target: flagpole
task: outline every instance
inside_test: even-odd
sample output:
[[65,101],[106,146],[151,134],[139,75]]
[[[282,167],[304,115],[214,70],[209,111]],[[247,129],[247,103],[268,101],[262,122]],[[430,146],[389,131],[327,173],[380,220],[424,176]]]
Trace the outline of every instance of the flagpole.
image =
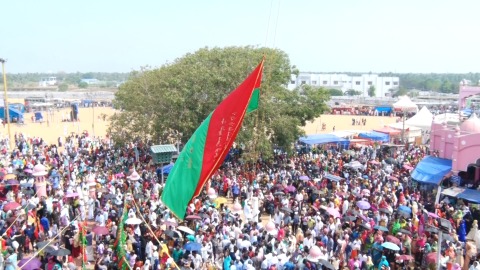
[[[146,226],[149,230],[150,232],[159,244],[162,245],[160,240],[157,238],[155,234],[151,228],[151,227],[146,221],[143,217],[143,216],[137,204],[136,203],[134,197],[132,200],[136,208],[137,212]],[[176,269],[180,270],[179,266],[177,264],[174,259],[170,256],[169,252],[167,252],[167,256],[172,259],[176,268]]]
[[[47,247],[60,235],[70,226],[67,226],[64,228],[56,235],[43,247],[39,250],[26,261],[22,266],[25,266],[32,260],[41,252]],[[71,222],[75,221],[79,216],[76,216]],[[24,268],[20,267],[18,268],[22,269]]]

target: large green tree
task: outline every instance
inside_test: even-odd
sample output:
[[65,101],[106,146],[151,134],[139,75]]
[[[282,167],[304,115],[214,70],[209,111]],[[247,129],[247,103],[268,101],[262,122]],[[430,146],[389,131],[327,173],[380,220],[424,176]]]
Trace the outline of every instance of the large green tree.
[[375,85],[374,87],[373,85],[369,87],[368,92],[368,96],[370,97],[374,97],[376,94],[376,90]]
[[184,144],[198,126],[221,101],[226,96],[241,83],[260,61],[262,57],[266,56],[259,109],[246,116],[241,130],[236,141],[245,147],[245,153],[269,155],[274,146],[289,150],[296,139],[303,134],[300,126],[320,115],[327,107],[325,102],[329,97],[325,90],[308,87],[303,87],[290,91],[286,89],[292,70],[288,57],[284,52],[275,49],[247,47],[228,47],[226,48],[204,48],[155,69],[145,68],[140,71],[132,73],[130,79],[121,85],[115,96],[114,105],[121,110],[112,117],[110,131],[115,142],[122,143],[136,139],[150,140],[154,143],[173,143],[180,139]]

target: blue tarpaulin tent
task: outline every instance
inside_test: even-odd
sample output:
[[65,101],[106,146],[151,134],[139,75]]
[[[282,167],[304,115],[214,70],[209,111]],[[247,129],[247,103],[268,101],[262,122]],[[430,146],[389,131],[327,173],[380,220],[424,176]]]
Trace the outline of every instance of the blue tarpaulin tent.
[[452,187],[442,191],[442,194],[448,196],[457,198],[465,200],[474,203],[480,204],[480,192],[479,190],[469,189],[461,187]]
[[390,106],[377,106],[376,108],[375,106],[375,111],[377,111],[379,113],[385,113],[387,114],[392,112],[392,107]]
[[35,112],[35,121],[38,122],[43,121],[43,116],[41,112]]
[[465,189],[463,192],[457,195],[457,198],[459,198],[473,203],[480,204],[480,192],[479,190],[469,189]]
[[173,164],[169,164],[165,166],[162,168],[163,173],[165,174],[169,174],[174,165]]
[[384,142],[389,142],[389,135],[384,133],[373,131],[368,131],[370,132],[359,133],[358,137],[359,136],[361,138]]
[[338,143],[342,145],[343,147],[347,148],[349,145],[349,140],[330,134],[317,134],[313,135],[308,135],[310,136],[299,138],[300,142],[310,145],[319,144]]
[[418,163],[416,167],[411,174],[411,177],[415,180],[421,183],[432,184],[438,185],[445,175],[452,171],[452,160],[434,157],[432,156],[427,156]]

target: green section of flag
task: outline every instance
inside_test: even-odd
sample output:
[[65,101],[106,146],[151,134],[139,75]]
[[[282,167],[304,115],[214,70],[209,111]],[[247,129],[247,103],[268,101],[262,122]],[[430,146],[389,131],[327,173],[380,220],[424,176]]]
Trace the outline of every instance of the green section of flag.
[[127,235],[125,231],[125,222],[128,218],[128,211],[126,207],[124,207],[123,211],[123,215],[117,229],[117,233],[116,240],[114,246],[118,258],[119,258],[117,266],[119,270],[125,270],[129,268],[125,259],[127,254],[126,253],[125,247],[126,243]]
[[196,130],[185,146],[177,159],[174,166],[169,174],[165,187],[162,193],[162,201],[172,212],[176,217],[182,220],[184,219],[188,204],[192,198],[198,184],[200,175],[202,170],[203,157],[206,138],[210,121],[211,113]]
[[[205,143],[212,114],[210,114],[197,129],[187,143],[180,154],[174,166],[169,174],[165,187],[162,193],[162,201],[172,212],[176,217],[183,220],[185,216],[188,205],[191,200],[200,181],[200,176],[202,169]],[[247,113],[251,112],[257,109],[259,104],[260,93],[259,89],[254,89],[247,108]]]
[[259,89],[255,89],[253,92],[247,108],[247,113],[249,113],[257,109],[258,109],[260,97],[260,91]]

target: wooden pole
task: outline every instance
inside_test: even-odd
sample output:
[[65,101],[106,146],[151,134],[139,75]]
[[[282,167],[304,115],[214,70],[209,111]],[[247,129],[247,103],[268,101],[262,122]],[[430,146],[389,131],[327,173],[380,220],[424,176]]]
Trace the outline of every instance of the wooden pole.
[[[138,206],[135,201],[135,199],[132,199],[133,202],[136,208],[137,212],[138,215],[140,216],[142,220],[145,224],[148,229],[153,236],[161,247],[162,247],[162,245],[159,239],[158,239],[148,223],[143,217],[143,216]],[[176,269],[180,270],[179,266],[176,263],[170,255],[168,251],[167,254],[167,256],[172,259],[173,262],[176,268]],[[133,197],[133,194],[132,195]]]
[[[30,259],[25,262],[22,266],[26,266],[32,260],[41,252],[54,241],[55,241],[55,239],[65,231],[69,226],[67,226],[64,228],[48,242],[47,245],[46,245],[35,253],[36,254],[32,255]],[[72,222],[76,220],[79,216],[76,217],[76,218],[72,220]],[[19,267],[19,269],[22,269],[22,267]]]

